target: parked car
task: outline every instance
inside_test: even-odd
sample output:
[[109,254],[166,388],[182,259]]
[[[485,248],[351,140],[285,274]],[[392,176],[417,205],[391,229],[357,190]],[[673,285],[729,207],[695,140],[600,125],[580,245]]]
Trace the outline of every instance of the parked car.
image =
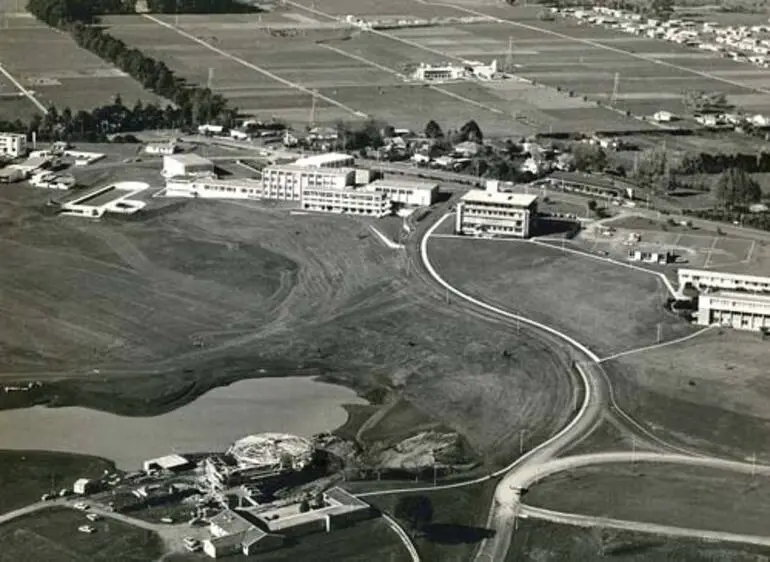
[[95,528],[89,525],[83,525],[78,527],[78,531],[88,534],[91,534],[95,532]]
[[101,518],[98,514],[94,513],[88,513],[86,516],[86,517],[89,521],[94,522],[100,520]]
[[84,511],[88,510],[90,507],[89,505],[83,502],[76,502],[73,506],[74,508],[79,510]]
[[43,494],[41,498],[41,501],[48,501],[53,499],[56,497],[55,495],[50,493],[45,493],[47,494]]

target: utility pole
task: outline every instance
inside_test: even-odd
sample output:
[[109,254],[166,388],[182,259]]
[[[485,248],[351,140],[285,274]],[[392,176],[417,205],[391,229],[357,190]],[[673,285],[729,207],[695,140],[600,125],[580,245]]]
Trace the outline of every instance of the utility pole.
[[311,127],[315,124],[316,118],[316,100],[317,90],[313,89],[311,93],[312,97],[310,114],[309,119],[309,124]]
[[503,69],[505,73],[511,73],[513,70],[513,37],[509,35],[508,47],[504,63],[504,67]]
[[445,302],[448,306],[450,303],[450,296],[448,288],[445,293]]
[[527,429],[522,429],[520,432],[520,437],[519,441],[520,447],[520,455],[523,454],[524,448],[524,438],[526,430]]
[[209,67],[208,70],[207,86],[210,90],[212,87],[214,77],[214,73],[215,71],[213,67]]
[[616,72],[614,75],[613,87],[612,92],[610,99],[610,103],[613,104],[616,102],[617,98],[619,84],[619,80],[620,76],[619,72]]
[[660,344],[662,340],[662,337],[663,327],[662,323],[658,323],[657,326],[657,343]]

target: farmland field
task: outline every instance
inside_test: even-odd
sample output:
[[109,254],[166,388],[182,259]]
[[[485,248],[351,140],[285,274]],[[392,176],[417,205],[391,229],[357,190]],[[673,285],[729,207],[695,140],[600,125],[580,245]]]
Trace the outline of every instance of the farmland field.
[[[26,88],[32,91],[37,99],[45,105],[54,104],[60,109],[68,107],[75,111],[110,103],[116,94],[120,94],[125,104],[132,105],[136,100],[163,102],[160,98],[144,90],[141,85],[122,72],[86,50],[81,48],[66,34],[48,27],[26,13],[11,13],[3,14],[8,25],[0,34],[0,63],[10,74]],[[27,119],[39,111],[28,99],[8,98],[5,94],[14,93],[18,90],[3,76],[0,81],[0,118],[11,119]]]
[[673,339],[692,331],[691,327],[680,322],[664,310],[663,303],[668,295],[660,279],[652,275],[569,253],[563,253],[560,249],[519,241],[432,237],[428,247],[435,268],[451,284],[478,298],[561,330],[592,348],[598,354],[609,354],[656,343],[656,325],[661,324],[665,339]]

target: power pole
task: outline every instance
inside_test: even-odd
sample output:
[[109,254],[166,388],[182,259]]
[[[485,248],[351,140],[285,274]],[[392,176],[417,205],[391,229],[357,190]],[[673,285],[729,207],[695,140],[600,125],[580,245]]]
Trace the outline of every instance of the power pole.
[[445,302],[448,306],[450,303],[450,296],[448,288],[445,293]]
[[519,442],[520,446],[520,455],[523,454],[524,446],[524,438],[526,430],[522,429],[520,432],[520,438]]
[[212,87],[214,77],[214,73],[215,71],[213,67],[209,67],[208,70],[207,86],[210,90]]
[[311,92],[312,97],[310,114],[309,119],[309,126],[314,126],[316,119],[316,100],[317,90],[313,89]]
[[660,344],[662,340],[662,337],[663,327],[662,323],[658,323],[657,326],[657,343]]
[[620,75],[617,71],[614,75],[613,88],[612,93],[610,99],[610,103],[613,104],[616,102],[617,98],[619,83]]

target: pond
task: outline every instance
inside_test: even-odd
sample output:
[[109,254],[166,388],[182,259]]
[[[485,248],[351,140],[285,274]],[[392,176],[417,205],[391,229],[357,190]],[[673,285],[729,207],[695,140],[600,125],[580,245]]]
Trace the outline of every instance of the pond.
[[254,433],[281,432],[306,436],[335,429],[346,421],[347,415],[341,405],[366,403],[355,392],[344,387],[320,382],[306,377],[245,379],[226,387],[216,388],[177,410],[159,416],[139,418],[121,416],[80,407],[48,408],[40,406],[24,409],[0,411],[0,449],[38,449],[95,455],[114,460],[120,469],[133,470],[140,468],[143,460],[170,453],[222,451],[238,438]]

